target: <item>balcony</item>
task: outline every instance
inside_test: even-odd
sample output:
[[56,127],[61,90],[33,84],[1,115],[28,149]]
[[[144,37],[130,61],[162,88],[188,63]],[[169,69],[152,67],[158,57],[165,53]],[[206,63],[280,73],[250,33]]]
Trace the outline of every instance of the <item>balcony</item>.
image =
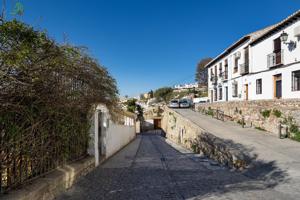
[[284,53],[282,49],[281,51],[280,51],[276,53],[272,53],[268,55],[267,56],[267,64],[268,68],[277,67],[275,66],[282,65],[284,62]]
[[218,80],[218,77],[215,75],[214,75],[210,77],[210,81],[211,81],[213,85],[216,85]]
[[240,75],[244,75],[249,73],[249,63],[243,63],[245,64],[240,64]]
[[228,79],[228,71],[225,71],[221,73],[221,80],[223,81],[227,81]]

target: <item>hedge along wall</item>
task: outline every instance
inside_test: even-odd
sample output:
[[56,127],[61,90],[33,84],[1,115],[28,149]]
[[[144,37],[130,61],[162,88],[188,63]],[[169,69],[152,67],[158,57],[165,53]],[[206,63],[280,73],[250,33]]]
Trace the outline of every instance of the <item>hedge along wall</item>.
[[[203,112],[212,109],[217,109],[225,112],[223,114],[230,116],[233,120],[237,122],[241,122],[243,116],[244,117],[246,125],[251,125],[259,129],[264,129],[270,132],[278,134],[278,123],[285,124],[292,129],[300,125],[300,99],[280,100],[270,100],[248,101],[241,101],[223,102],[219,102],[203,104],[196,104],[196,110]],[[293,132],[297,132],[297,130],[293,130]]]
[[106,105],[113,117],[116,110],[117,95],[118,91],[114,80],[105,68],[87,54],[86,49],[72,46],[68,44],[61,45],[49,38],[45,32],[38,31],[27,25],[16,20],[0,23],[0,185],[1,193],[19,185],[26,181],[45,173],[69,161],[80,159],[86,155],[87,148],[89,124],[88,115],[92,105],[101,103]]

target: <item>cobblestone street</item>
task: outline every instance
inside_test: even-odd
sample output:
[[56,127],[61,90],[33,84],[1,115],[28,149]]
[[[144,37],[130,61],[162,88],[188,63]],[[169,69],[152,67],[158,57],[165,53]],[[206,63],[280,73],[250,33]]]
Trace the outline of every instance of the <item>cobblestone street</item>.
[[287,195],[273,189],[277,183],[272,180],[266,180],[259,176],[250,178],[239,172],[232,171],[226,168],[219,166],[214,162],[204,157],[199,156],[168,142],[163,138],[158,135],[150,134],[144,134],[139,136],[134,141],[102,165],[78,181],[71,189],[57,197],[58,200],[75,199],[81,200],[98,199],[121,199],[119,200],[136,199],[142,200],[151,199],[255,199],[295,199]]

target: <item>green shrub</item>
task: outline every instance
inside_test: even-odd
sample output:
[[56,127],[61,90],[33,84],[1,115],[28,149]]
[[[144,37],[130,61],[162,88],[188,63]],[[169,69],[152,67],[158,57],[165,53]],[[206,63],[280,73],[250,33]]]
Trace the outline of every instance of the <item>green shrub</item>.
[[209,107],[208,111],[205,113],[208,115],[213,116],[213,110]]
[[[1,68],[0,83],[0,131],[5,137],[0,146],[1,158],[1,165],[11,166],[12,159],[8,156],[1,156],[4,151],[9,155],[19,156],[21,151],[23,156],[20,160],[26,160],[27,164],[36,163],[49,167],[47,161],[50,160],[57,164],[73,160],[86,154],[89,137],[89,114],[95,104],[105,104],[112,114],[116,114],[118,98],[118,91],[115,80],[109,73],[106,68],[100,65],[95,59],[88,55],[86,49],[69,45],[58,44],[45,33],[21,22],[15,20],[2,22],[0,26],[0,64]],[[26,178],[31,176],[29,171]]]
[[195,141],[194,143],[192,143],[191,147],[194,153],[199,153],[200,152],[199,149],[198,145]]
[[255,129],[262,131],[266,131],[264,128],[260,127],[255,127]]
[[280,111],[276,109],[273,110],[273,115],[277,117],[278,118],[280,118],[282,115],[281,111]]
[[300,132],[296,133],[292,139],[296,141],[300,142],[300,133],[298,133]]
[[238,120],[237,123],[243,126],[244,125],[246,125],[246,123],[241,120]]
[[261,111],[262,116],[265,118],[266,118],[270,117],[271,111],[272,110],[265,110]]

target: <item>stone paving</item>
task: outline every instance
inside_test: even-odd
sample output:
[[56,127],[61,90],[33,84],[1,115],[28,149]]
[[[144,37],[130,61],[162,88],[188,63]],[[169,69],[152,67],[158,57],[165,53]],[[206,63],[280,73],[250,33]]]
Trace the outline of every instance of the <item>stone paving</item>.
[[239,172],[228,169],[218,165],[213,161],[195,154],[166,140],[161,136],[149,133],[140,135],[130,144],[102,165],[78,181],[71,189],[57,197],[57,200],[87,200],[91,199],[120,200],[134,199],[138,200],[157,199],[235,199],[240,200],[247,199],[251,200],[256,199],[294,199],[296,198],[272,189],[276,186],[277,182],[264,180],[257,176],[248,177]]

